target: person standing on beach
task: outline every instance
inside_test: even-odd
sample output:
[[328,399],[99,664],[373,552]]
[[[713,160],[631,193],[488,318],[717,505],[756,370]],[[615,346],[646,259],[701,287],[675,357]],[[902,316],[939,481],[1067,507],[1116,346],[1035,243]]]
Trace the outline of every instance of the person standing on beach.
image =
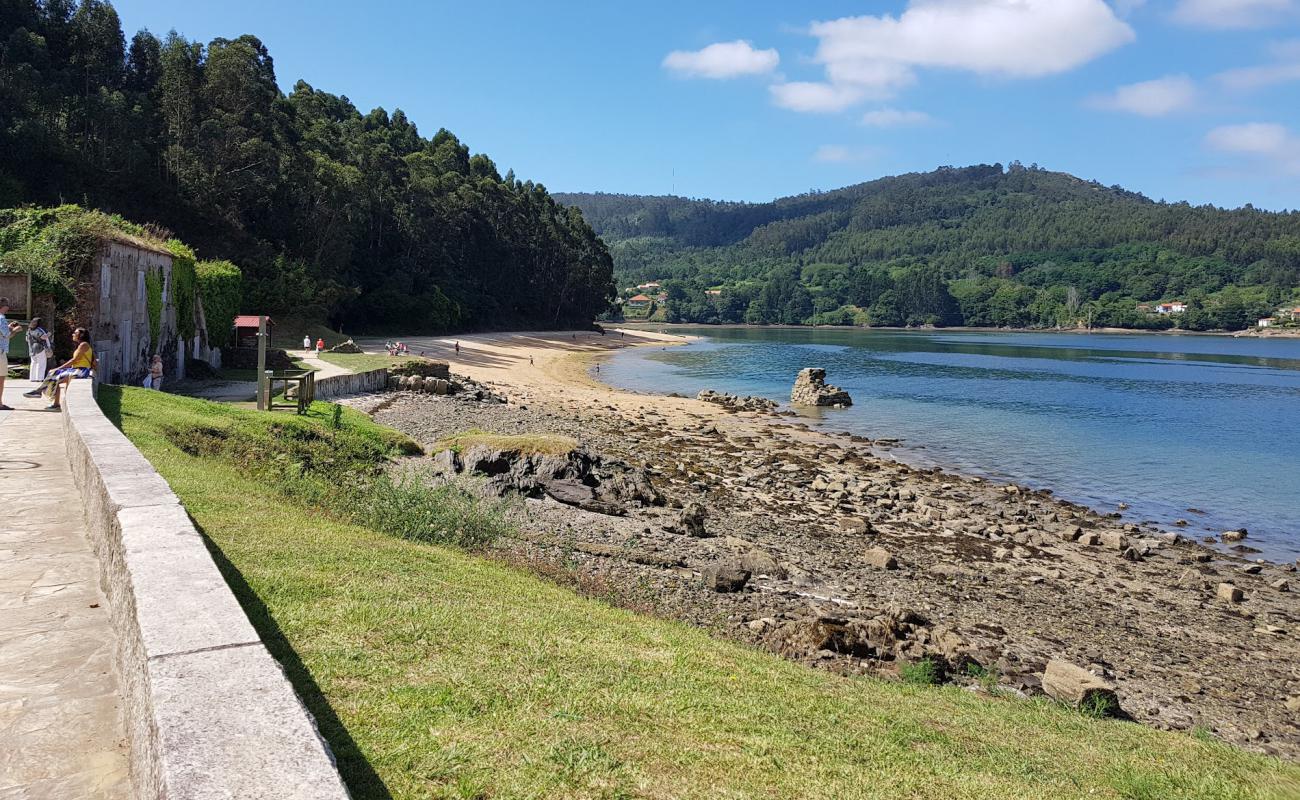
[[8,371],[8,356],[10,340],[13,334],[22,329],[22,325],[16,322],[10,323],[5,316],[9,310],[9,298],[0,296],[0,411],[13,409],[3,403],[3,390]]
[[30,321],[26,337],[30,359],[29,380],[33,382],[39,382],[44,379],[48,361],[53,355],[53,351],[50,333],[43,328],[43,319],[38,317]]
[[458,355],[460,351],[460,346],[459,341],[456,341],[454,345],[454,346],[455,351]]

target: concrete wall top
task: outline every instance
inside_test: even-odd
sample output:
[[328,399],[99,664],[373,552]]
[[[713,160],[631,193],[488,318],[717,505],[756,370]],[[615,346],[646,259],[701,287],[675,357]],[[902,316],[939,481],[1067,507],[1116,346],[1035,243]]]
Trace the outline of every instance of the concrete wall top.
[[127,438],[103,415],[93,396],[91,381],[72,381],[64,399],[64,429],[69,458],[84,500],[92,541],[99,559],[118,644],[117,663],[124,688],[134,793],[138,798],[331,800],[349,797],[324,740],[279,665],[268,652],[213,561],[202,538],[171,489]]

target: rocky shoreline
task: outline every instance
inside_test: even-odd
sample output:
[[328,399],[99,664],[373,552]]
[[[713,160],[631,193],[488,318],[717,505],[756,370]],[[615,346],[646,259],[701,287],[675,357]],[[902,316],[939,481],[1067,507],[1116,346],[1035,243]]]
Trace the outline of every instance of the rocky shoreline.
[[651,483],[663,506],[646,493],[605,506],[566,502],[547,491],[517,505],[521,537],[501,544],[501,557],[557,576],[621,604],[696,624],[802,662],[847,674],[895,674],[923,661],[945,680],[970,686],[973,691],[1031,696],[1090,691],[1088,680],[1115,692],[1123,716],[1166,729],[1203,729],[1243,747],[1294,759],[1300,757],[1300,592],[1295,564],[1271,564],[1217,552],[1172,533],[1130,524],[1051,497],[1050,493],[914,468],[881,457],[866,438],[816,431],[767,410],[728,410],[729,402],[623,395],[616,404],[594,394],[570,396],[525,383],[488,382],[488,391],[451,397],[399,392],[352,401],[360,408],[427,445],[471,429],[500,434],[552,434],[571,437],[590,455],[624,464]]

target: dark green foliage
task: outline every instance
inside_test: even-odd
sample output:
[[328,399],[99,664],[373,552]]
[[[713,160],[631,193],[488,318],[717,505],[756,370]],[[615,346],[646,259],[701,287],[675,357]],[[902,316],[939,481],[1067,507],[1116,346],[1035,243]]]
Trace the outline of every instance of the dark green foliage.
[[[753,204],[600,194],[557,195],[559,201],[576,205],[611,247],[621,287],[652,280],[679,284],[676,319],[704,322],[784,323],[807,305],[792,293],[791,275],[807,291],[813,308],[798,321],[826,324],[848,319],[873,325],[958,324],[1001,327],[1112,326],[1138,328],[1240,329],[1300,293],[1300,214],[1165,203],[1063,174],[1017,165],[986,165],[891,177],[838,190]],[[1137,304],[1177,299],[1193,304],[1193,310],[1175,319],[1138,311]],[[702,302],[707,289],[748,298],[744,303]],[[794,305],[771,302],[778,293]]]
[[898,670],[900,679],[905,683],[916,685],[935,685],[941,683],[943,679],[942,669],[935,661],[929,658],[925,658],[918,661],[900,664]]
[[215,347],[225,346],[228,342],[238,310],[242,291],[242,274],[240,269],[228,261],[201,261],[194,265],[195,278],[202,303],[210,344]]
[[195,311],[197,286],[196,259],[193,250],[178,240],[173,239],[166,244],[172,255],[172,293],[177,315],[179,336],[185,340],[192,339],[195,334]]
[[501,175],[488,156],[473,153],[447,130],[426,140],[400,110],[361,113],[346,98],[322,92],[300,80],[286,97],[277,87],[273,58],[254,35],[215,39],[206,46],[171,33],[162,39],[142,30],[126,44],[113,6],[103,0],[5,0],[0,9],[0,206],[58,203],[62,197],[166,226],[206,256],[240,263],[247,277],[241,311],[323,317],[352,329],[547,326],[589,323],[612,299],[611,256],[577,211],[557,205],[542,186]]
[[162,249],[166,244],[140,226],[117,217],[71,205],[53,208],[35,209],[0,209],[0,261],[6,269],[32,273],[34,291],[53,293],[58,309],[64,310],[75,307],[77,286],[86,282],[104,239],[114,239],[149,248]]

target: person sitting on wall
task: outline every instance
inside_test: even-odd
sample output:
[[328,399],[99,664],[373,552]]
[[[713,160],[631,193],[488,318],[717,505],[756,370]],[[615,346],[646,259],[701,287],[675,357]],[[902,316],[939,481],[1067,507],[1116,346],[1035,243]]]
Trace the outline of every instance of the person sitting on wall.
[[53,401],[46,410],[60,410],[60,392],[72,379],[89,378],[97,365],[97,359],[89,342],[89,331],[84,328],[77,328],[73,333],[73,340],[77,345],[72,358],[50,373],[37,388],[24,394],[25,397],[36,397],[42,394]]

